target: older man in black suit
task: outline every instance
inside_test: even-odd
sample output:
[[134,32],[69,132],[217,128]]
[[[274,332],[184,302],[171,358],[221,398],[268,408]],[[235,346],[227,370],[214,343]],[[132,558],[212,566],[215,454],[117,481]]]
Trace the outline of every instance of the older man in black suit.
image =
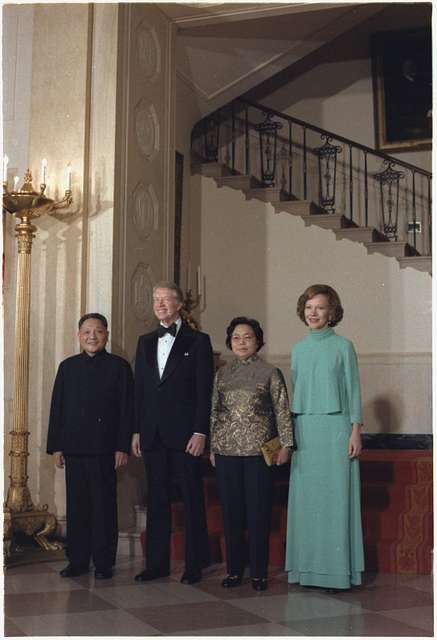
[[132,440],[132,453],[144,457],[148,489],[146,541],[146,569],[134,578],[142,582],[169,575],[170,569],[171,497],[171,481],[176,480],[182,492],[185,518],[185,571],[180,582],[192,585],[200,580],[202,567],[209,563],[208,538],[201,471],[201,459],[208,434],[214,366],[210,340],[207,334],[193,330],[181,320],[182,292],[173,282],[159,282],[153,289],[153,308],[160,325],[158,329],[139,338],[135,366],[135,431]]
[[55,465],[62,469],[65,465],[67,504],[67,552],[69,563],[59,574],[63,577],[73,577],[89,572],[89,559],[93,559],[96,579],[111,579],[118,538],[116,485],[116,470],[127,463],[132,434],[134,384],[130,364],[124,359],[105,350],[109,335],[107,319],[99,313],[89,313],[80,318],[78,336],[82,353],[66,359],[59,366],[53,390],[46,452],[53,454]]

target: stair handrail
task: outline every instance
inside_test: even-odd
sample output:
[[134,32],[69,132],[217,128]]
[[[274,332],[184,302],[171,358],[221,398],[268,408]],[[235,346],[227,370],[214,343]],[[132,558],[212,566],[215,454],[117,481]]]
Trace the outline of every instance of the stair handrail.
[[[262,187],[276,186],[277,178],[277,160],[282,161],[281,198],[308,200],[309,188],[314,195],[314,183],[310,185],[309,176],[313,174],[307,160],[309,153],[317,155],[318,195],[314,198],[321,211],[333,215],[336,211],[336,179],[337,157],[342,151],[342,146],[349,148],[349,158],[340,164],[348,167],[344,193],[348,205],[343,204],[342,214],[352,225],[356,224],[356,209],[360,217],[359,226],[369,227],[370,204],[376,193],[370,190],[370,178],[378,183],[377,194],[379,215],[376,226],[390,241],[397,241],[400,228],[412,236],[413,254],[417,256],[417,234],[423,232],[421,255],[432,255],[432,172],[321,127],[241,96],[214,111],[195,124],[191,133],[192,151],[196,155],[195,146],[202,135],[203,139],[199,156],[207,162],[217,162],[220,145],[220,124],[230,120],[231,126],[231,138],[225,142],[225,148],[229,143],[227,165],[232,174],[238,174],[236,145],[240,135],[236,130],[236,123],[241,120],[240,112],[244,109],[243,126],[243,154],[241,174],[251,175],[251,152],[252,148],[250,130],[258,131],[260,160],[257,170],[260,175],[256,177]],[[404,182],[402,188],[410,203],[406,218],[399,223],[400,182],[409,178],[400,169],[404,169],[409,175],[412,183]],[[362,186],[355,190],[353,151],[363,156]],[[307,133],[318,135],[325,143],[312,149],[307,142]],[[301,169],[292,158],[293,150],[300,145],[302,149]],[[262,113],[264,118],[261,123],[249,117],[249,109]],[[369,157],[382,162],[383,168],[376,170],[369,168]],[[292,137],[292,125],[302,130],[303,137],[301,142]],[[288,124],[288,140],[279,134],[281,126],[278,119]],[[289,152],[277,151],[277,140],[288,143]],[[421,177],[425,182],[419,183]]]
[[432,173],[415,165],[409,163],[362,144],[330,131],[317,126],[295,117],[278,111],[272,108],[250,100],[246,98],[236,98],[233,102],[239,102],[257,109],[265,113],[269,113],[277,117],[281,118],[325,136],[329,137],[345,144],[359,149],[364,152],[380,157],[382,160],[396,164],[427,177],[432,178]]

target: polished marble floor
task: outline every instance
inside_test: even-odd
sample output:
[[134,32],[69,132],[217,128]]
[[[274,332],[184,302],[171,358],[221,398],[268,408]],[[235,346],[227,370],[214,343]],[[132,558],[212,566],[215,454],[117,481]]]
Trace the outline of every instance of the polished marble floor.
[[61,579],[57,573],[66,563],[42,563],[8,569],[5,575],[5,636],[150,636],[162,635],[195,636],[403,636],[415,637],[433,636],[433,581],[432,576],[375,574],[366,574],[364,587],[340,594],[330,594],[318,589],[288,585],[285,573],[278,569],[271,572],[268,591],[256,594],[247,578],[241,587],[227,591],[219,585],[224,573],[224,565],[215,565],[207,569],[201,582],[192,586],[179,584],[182,567],[175,570],[171,577],[144,584],[133,582],[133,576],[142,568],[140,560],[120,557],[112,580],[95,581],[92,573],[73,579]]

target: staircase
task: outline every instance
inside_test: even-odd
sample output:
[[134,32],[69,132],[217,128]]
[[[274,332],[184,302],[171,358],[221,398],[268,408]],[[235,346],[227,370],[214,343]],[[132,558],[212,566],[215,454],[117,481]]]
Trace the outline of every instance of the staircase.
[[[334,232],[338,240],[345,239],[362,243],[370,254],[377,252],[398,260],[401,268],[411,267],[431,274],[431,174],[419,168],[302,121],[249,101],[239,99],[199,122],[192,131],[192,172],[214,178],[219,187],[228,187],[242,191],[247,200],[255,198],[272,204],[276,213],[284,212],[301,217],[307,225],[315,225]],[[285,136],[280,134],[284,129],[289,133]]]

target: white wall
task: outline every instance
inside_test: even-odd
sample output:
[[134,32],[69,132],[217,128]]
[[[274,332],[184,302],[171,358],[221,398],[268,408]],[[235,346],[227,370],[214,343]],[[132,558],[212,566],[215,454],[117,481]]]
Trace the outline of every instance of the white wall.
[[397,260],[376,254],[368,255],[363,245],[347,240],[337,241],[333,232],[315,226],[305,227],[302,219],[286,213],[275,214],[272,206],[257,200],[246,201],[242,193],[225,187],[219,189],[213,179],[192,176],[192,191],[200,195],[202,259],[202,269],[206,279],[206,308],[201,317],[202,328],[211,334],[214,347],[225,353],[225,329],[232,317],[239,315],[255,316],[265,329],[265,356],[283,369],[285,376],[289,378],[289,356],[292,344],[304,336],[306,329],[296,315],[295,309],[298,297],[307,286],[317,282],[328,283],[339,291],[345,310],[345,317],[337,331],[353,340],[360,358],[366,428],[368,432],[431,433],[431,279],[429,275],[409,268],[401,270]]

